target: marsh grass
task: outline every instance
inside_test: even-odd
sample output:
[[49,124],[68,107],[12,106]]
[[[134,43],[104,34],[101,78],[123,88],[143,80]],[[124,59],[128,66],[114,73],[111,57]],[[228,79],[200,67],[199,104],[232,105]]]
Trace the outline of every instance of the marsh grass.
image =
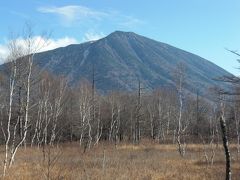
[[[213,179],[220,180],[225,178],[225,166],[224,155],[222,147],[217,148],[213,166],[207,166],[206,161],[205,163],[203,148],[201,144],[190,144],[187,146],[186,157],[182,159],[176,150],[176,145],[166,144],[161,145],[146,141],[143,142],[143,143],[137,146],[125,143],[120,144],[116,146],[105,143],[101,143],[97,146],[83,153],[84,149],[80,148],[78,143],[66,143],[54,148],[51,148],[50,159],[55,159],[54,163],[49,167],[47,160],[43,161],[43,155],[42,150],[35,147],[24,149],[20,149],[17,155],[16,161],[14,165],[7,173],[6,179],[28,180],[49,179],[66,179],[73,180],[78,179],[101,180],[115,180],[113,179],[123,180],[142,179],[140,180],[165,179],[169,180],[174,179],[197,179],[201,180],[206,179]],[[232,153],[233,161],[233,179],[237,179],[240,175],[240,162],[235,158],[236,154]],[[232,152],[236,151],[235,146],[231,146]],[[3,157],[3,152],[1,155],[1,160]]]

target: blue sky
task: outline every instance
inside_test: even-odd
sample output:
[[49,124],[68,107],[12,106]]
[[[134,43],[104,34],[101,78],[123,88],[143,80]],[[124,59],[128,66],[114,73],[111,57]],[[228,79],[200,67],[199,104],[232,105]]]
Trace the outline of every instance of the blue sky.
[[0,35],[0,56],[5,56],[7,52],[6,46],[10,32],[21,32],[25,22],[32,22],[36,36],[40,37],[42,31],[46,31],[51,32],[51,43],[48,49],[64,46],[73,43],[80,43],[85,41],[98,39],[116,30],[131,31],[177,47],[196,54],[209,60],[229,71],[235,74],[240,74],[240,70],[236,69],[240,64],[236,61],[237,57],[224,49],[227,48],[233,50],[240,50],[240,0],[234,0],[153,0],[149,1],[143,0],[60,0],[9,0],[0,2],[0,22],[1,26]]

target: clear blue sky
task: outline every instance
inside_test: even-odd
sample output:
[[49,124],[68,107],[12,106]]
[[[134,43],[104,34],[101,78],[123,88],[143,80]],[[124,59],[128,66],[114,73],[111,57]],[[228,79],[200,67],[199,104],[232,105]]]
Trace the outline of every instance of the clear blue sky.
[[131,31],[177,47],[196,54],[209,60],[229,71],[235,74],[240,74],[240,70],[236,69],[240,65],[237,62],[238,57],[226,51],[225,48],[233,50],[240,50],[240,0],[152,0],[150,1],[142,0],[44,0],[9,0],[0,2],[0,22],[1,26],[0,35],[0,53],[4,51],[5,46],[10,31],[19,32],[26,21],[30,21],[35,26],[36,36],[43,30],[52,32],[53,47],[61,46],[66,44],[86,41],[87,40],[96,39],[106,35],[116,30]]

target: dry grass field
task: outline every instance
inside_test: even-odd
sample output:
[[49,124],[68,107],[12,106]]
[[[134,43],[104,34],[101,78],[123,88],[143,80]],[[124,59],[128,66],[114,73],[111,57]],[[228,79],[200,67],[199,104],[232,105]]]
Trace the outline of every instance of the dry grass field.
[[[34,148],[20,149],[17,155],[15,164],[12,168],[8,170],[7,175],[5,179],[30,180],[47,179],[66,179],[73,180],[77,179],[96,180],[133,180],[137,179],[142,180],[151,180],[164,179],[168,180],[175,179],[188,179],[190,180],[197,179],[201,180],[206,179],[214,179],[218,180],[225,179],[225,165],[223,149],[220,147],[217,149],[213,166],[207,166],[204,156],[203,145],[196,145],[192,144],[188,145],[185,158],[181,158],[176,150],[176,145],[164,145],[148,142],[146,141],[137,146],[122,143],[116,146],[102,143],[83,153],[83,149],[76,143],[63,144],[57,148],[46,148],[45,162],[42,149]],[[236,154],[232,153],[233,159],[232,169],[233,175],[233,179],[239,179],[240,175],[240,164],[236,157]],[[236,152],[235,147],[231,147],[232,151]],[[3,159],[3,151],[0,158]]]

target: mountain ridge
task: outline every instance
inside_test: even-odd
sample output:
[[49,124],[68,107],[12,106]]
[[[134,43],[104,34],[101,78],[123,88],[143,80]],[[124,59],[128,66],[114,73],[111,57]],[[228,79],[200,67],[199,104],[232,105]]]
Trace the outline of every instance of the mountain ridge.
[[97,88],[103,91],[107,91],[112,89],[135,90],[138,84],[137,80],[140,79],[145,87],[152,89],[166,85],[174,86],[172,74],[177,64],[181,62],[187,66],[188,84],[188,89],[194,89],[195,84],[199,83],[200,89],[208,88],[211,85],[216,85],[220,84],[212,79],[231,74],[225,70],[211,62],[199,56],[181,49],[137,34],[132,32],[115,31],[107,36],[98,40],[78,44],[74,44],[37,54],[36,57],[35,62],[40,68],[48,70],[56,74],[61,74],[67,76],[70,80],[70,84],[76,84],[82,77],[91,80],[93,64],[96,72],[96,78],[101,80],[96,83]]

